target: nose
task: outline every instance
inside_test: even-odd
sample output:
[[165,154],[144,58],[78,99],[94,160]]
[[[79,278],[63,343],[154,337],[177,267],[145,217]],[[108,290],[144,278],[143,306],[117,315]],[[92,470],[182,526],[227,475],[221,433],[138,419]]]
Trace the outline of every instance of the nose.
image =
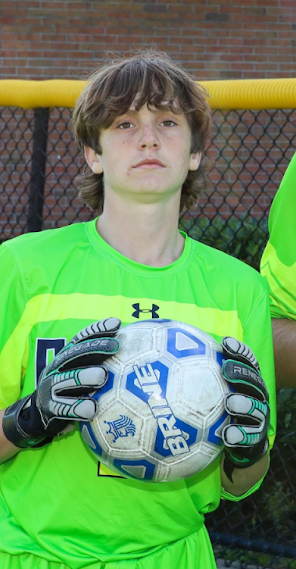
[[140,134],[139,145],[141,149],[150,148],[159,148],[160,145],[158,135],[155,128],[152,125],[144,127]]

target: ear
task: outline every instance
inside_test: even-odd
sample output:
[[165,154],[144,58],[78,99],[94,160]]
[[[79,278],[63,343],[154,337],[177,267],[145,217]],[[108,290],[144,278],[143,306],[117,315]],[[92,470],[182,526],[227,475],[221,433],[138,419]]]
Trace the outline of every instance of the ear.
[[100,155],[95,152],[92,148],[88,147],[84,147],[84,155],[87,163],[91,169],[93,173],[100,174],[104,173],[103,172],[103,166],[102,164]]
[[200,164],[201,158],[201,154],[202,153],[198,152],[191,155],[189,165],[189,169],[190,171],[194,171],[198,170]]

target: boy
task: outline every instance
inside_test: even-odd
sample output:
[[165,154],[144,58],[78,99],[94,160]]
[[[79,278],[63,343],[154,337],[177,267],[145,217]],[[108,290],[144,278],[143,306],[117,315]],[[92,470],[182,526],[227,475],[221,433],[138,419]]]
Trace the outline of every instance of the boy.
[[[3,418],[1,484],[0,511],[0,567],[36,568],[36,559],[42,559],[44,569],[146,569],[150,568],[191,569],[215,567],[214,557],[202,516],[217,507],[222,496],[235,501],[247,496],[259,486],[268,466],[267,438],[268,414],[267,392],[254,357],[241,342],[245,342],[255,351],[270,396],[271,414],[269,433],[271,445],[275,426],[275,408],[272,345],[268,298],[264,281],[256,272],[238,261],[190,239],[178,230],[179,208],[189,207],[207,184],[209,167],[203,155],[211,122],[205,94],[189,75],[163,54],[147,51],[133,57],[112,62],[95,73],[77,102],[73,117],[73,127],[76,139],[83,148],[88,167],[78,180],[81,197],[94,209],[103,208],[102,215],[92,222],[18,238],[2,246],[2,317],[0,398]],[[82,396],[105,384],[104,359],[116,351],[116,333],[120,317],[124,324],[148,317],[169,318],[187,322],[203,329],[220,341],[226,336],[232,336],[241,341],[224,340],[225,354],[237,360],[235,381],[249,393],[227,401],[228,411],[241,419],[242,425],[223,435],[229,448],[222,460],[218,459],[196,476],[175,483],[151,484],[121,478],[97,464],[84,445],[77,430],[64,433],[67,420],[92,418],[94,412],[90,398],[86,403]],[[55,355],[62,349],[66,359],[82,346],[81,339],[100,340],[99,358],[94,366],[59,367],[56,358],[46,367],[48,354]],[[262,402],[256,399],[258,384],[262,389]],[[83,329],[65,349],[68,341],[85,325]]]

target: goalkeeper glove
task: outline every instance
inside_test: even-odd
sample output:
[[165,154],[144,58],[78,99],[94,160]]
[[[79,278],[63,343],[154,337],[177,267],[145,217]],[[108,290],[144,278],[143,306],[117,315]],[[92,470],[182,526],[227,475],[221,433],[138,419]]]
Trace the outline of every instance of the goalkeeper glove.
[[226,410],[233,418],[233,422],[223,428],[222,437],[225,447],[224,471],[231,482],[234,468],[246,468],[258,462],[266,453],[268,449],[268,439],[267,435],[270,419],[269,397],[267,388],[261,376],[258,361],[249,347],[230,336],[222,339],[223,352],[227,359],[223,364],[222,373],[227,382],[237,390],[225,396],[225,404]]
[[59,434],[69,426],[69,422],[78,421],[89,421],[93,419],[97,410],[97,404],[94,398],[84,396],[104,386],[108,378],[108,371],[100,364],[117,352],[119,346],[118,341],[114,338],[121,324],[120,320],[116,318],[108,318],[92,324],[82,330],[60,351],[49,365],[44,368],[39,377],[38,385],[34,393],[21,399],[6,409],[2,424],[5,437],[16,446],[21,448],[40,447],[52,441],[53,437]]

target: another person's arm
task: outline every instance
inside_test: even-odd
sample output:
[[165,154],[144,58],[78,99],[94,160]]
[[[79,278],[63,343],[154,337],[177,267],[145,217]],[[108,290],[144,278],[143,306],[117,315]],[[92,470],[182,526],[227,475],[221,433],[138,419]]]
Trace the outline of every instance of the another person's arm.
[[277,388],[296,388],[296,153],[292,159],[287,169],[271,206],[268,223],[270,237],[263,254],[261,262],[261,273],[267,279],[270,290],[270,305],[272,318],[273,336]]
[[296,320],[292,320],[284,318],[272,319],[273,339],[275,363],[275,368],[277,388],[296,388]]

